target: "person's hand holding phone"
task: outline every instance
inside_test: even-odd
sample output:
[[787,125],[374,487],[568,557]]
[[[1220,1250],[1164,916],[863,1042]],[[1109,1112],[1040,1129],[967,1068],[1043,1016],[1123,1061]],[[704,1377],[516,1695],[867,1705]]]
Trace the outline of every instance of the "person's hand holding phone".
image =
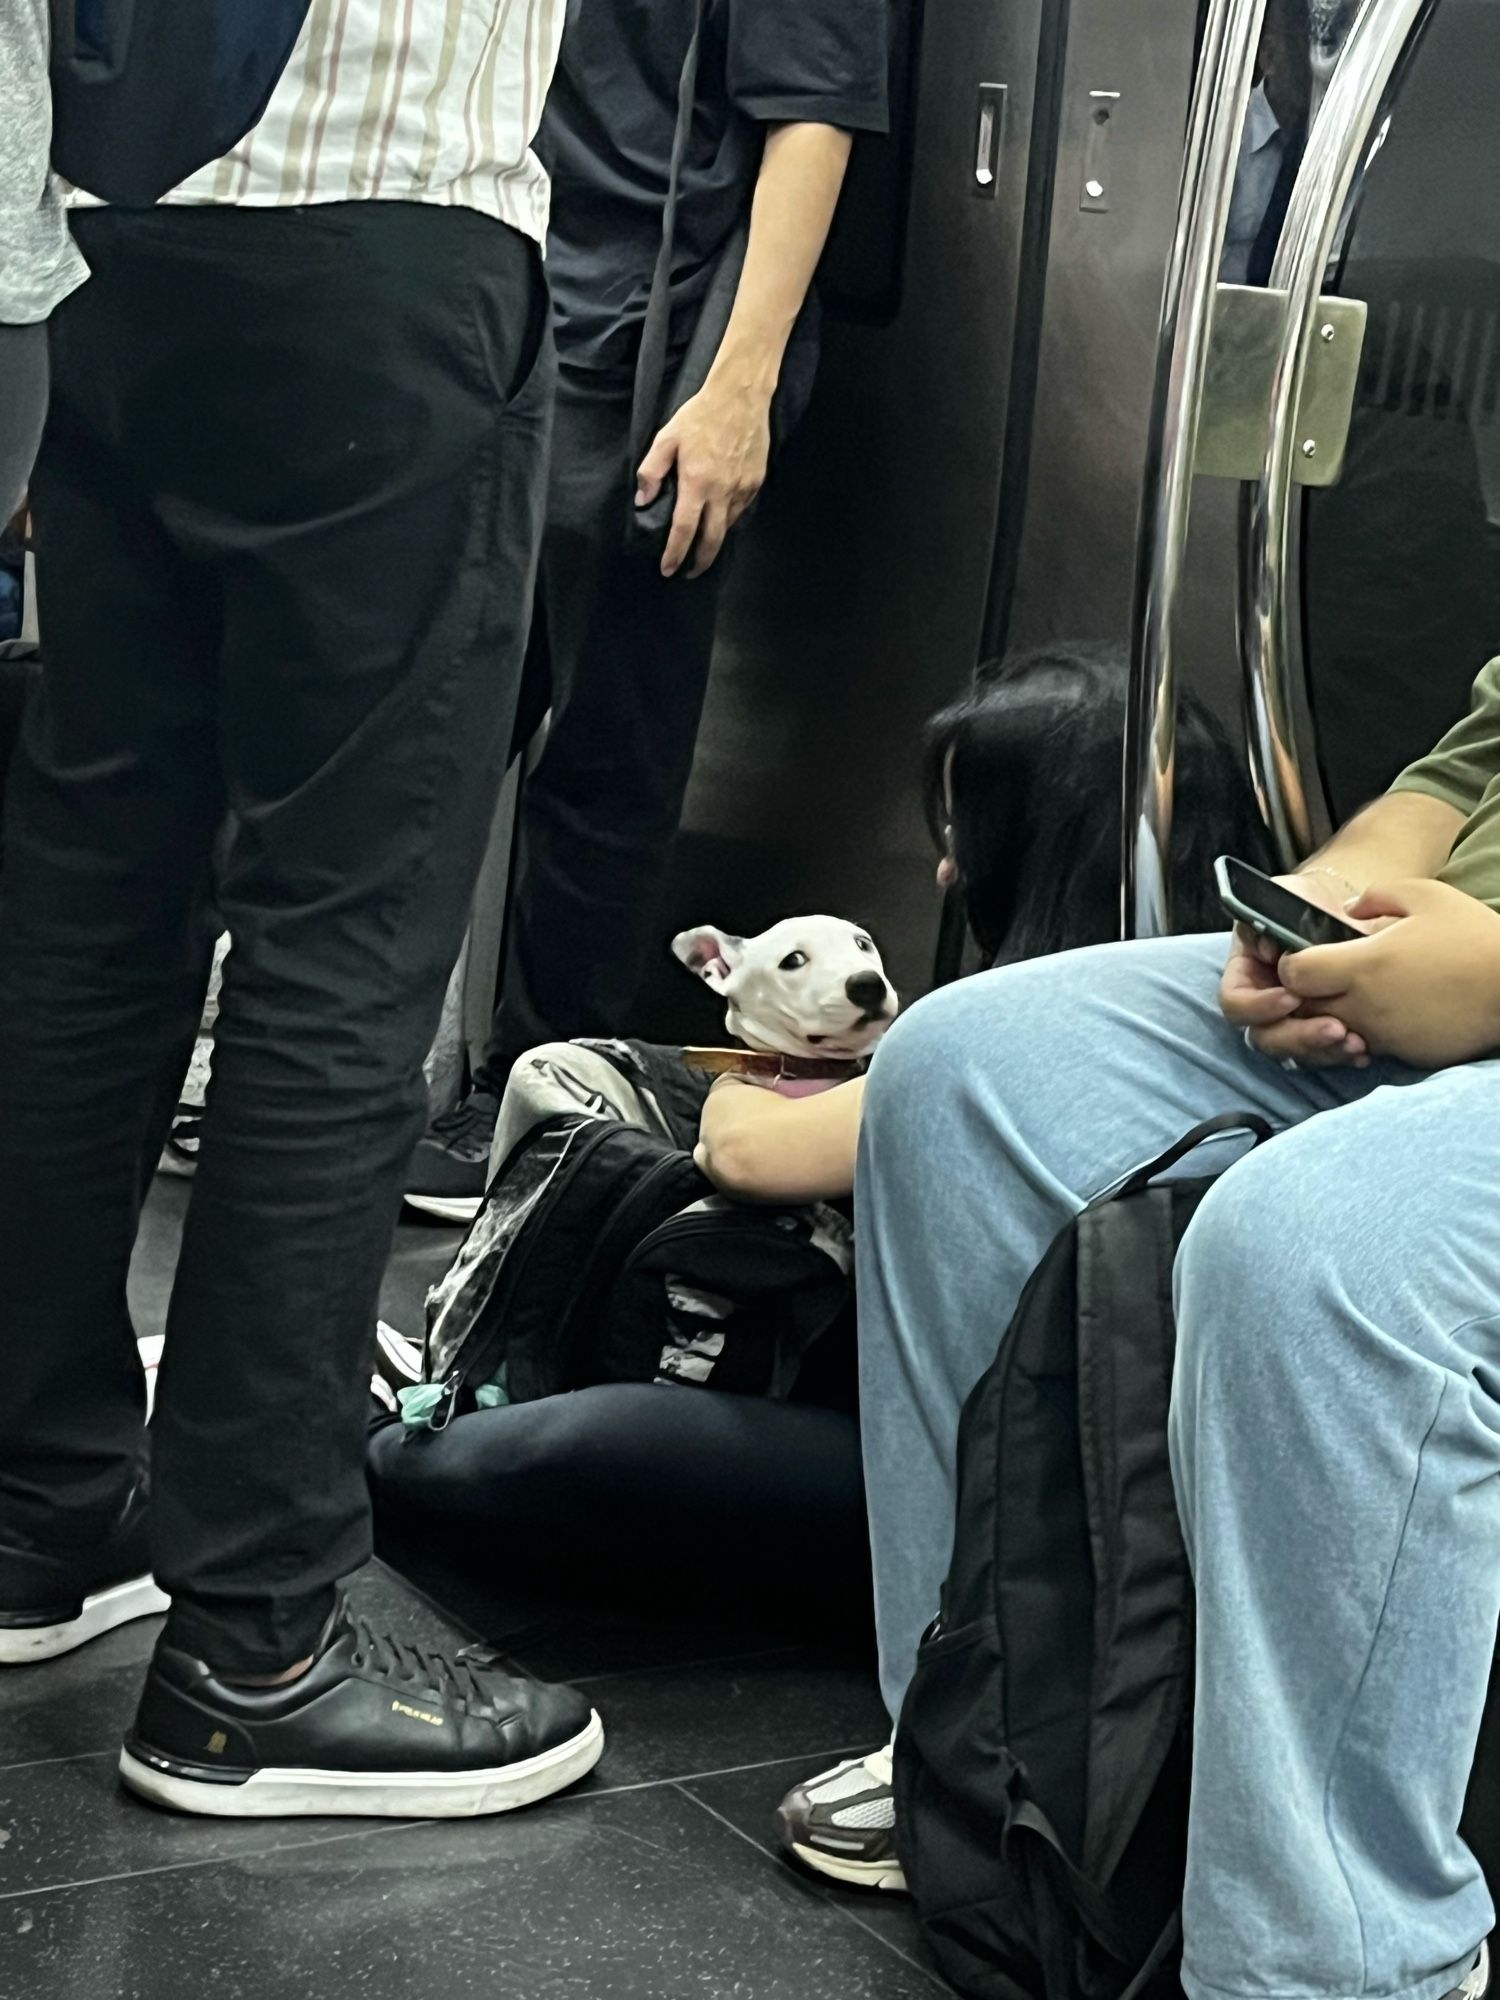
[[[1286,954],[1277,942],[1237,924],[1220,986],[1220,1008],[1230,1024],[1246,1032],[1251,1045],[1273,1061],[1309,1066],[1367,1066],[1370,1059],[1366,1042],[1333,1011],[1333,1003],[1305,999],[1282,983],[1280,968]],[[1312,872],[1275,878],[1286,888],[1346,923],[1350,921],[1340,883],[1328,874]]]
[[1500,1049],[1500,912],[1450,884],[1421,879],[1367,890],[1344,914],[1369,934],[1352,943],[1306,950],[1284,959],[1277,975],[1301,1000],[1303,1008],[1324,1010],[1348,1024],[1349,1036],[1373,1052],[1422,1069],[1437,1069],[1494,1056]]

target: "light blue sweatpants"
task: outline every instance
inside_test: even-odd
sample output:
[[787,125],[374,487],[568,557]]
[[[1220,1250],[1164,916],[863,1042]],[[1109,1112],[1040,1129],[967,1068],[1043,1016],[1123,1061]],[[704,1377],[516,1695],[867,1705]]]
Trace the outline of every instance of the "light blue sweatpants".
[[1455,1984],[1493,1920],[1488,1888],[1457,1830],[1494,1651],[1500,1582],[1500,1062],[1422,1077],[1404,1069],[1289,1073],[1249,1050],[1215,1005],[1224,938],[1105,947],[1014,967],[943,990],[895,1026],[875,1060],[862,1139],[858,1225],[864,1431],[884,1694],[896,1713],[951,1554],[956,1423],[962,1401],[993,1356],[1027,1277],[1060,1227],[1093,1195],[1212,1113],[1247,1107],[1285,1130],[1245,1159],[1220,1144],[1191,1169],[1233,1162],[1198,1212],[1178,1263],[1179,1360],[1173,1415],[1174,1466],[1199,1600],[1198,1713],[1185,1925],[1188,1994],[1432,2000]]

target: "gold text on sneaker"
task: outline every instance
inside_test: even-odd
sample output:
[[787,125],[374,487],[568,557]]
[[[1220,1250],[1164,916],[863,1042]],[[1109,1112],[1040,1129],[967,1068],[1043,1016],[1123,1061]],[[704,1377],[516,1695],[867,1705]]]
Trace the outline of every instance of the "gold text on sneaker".
[[444,1719],[437,1715],[409,1706],[398,1700],[392,1700],[392,1711],[435,1727],[444,1727]]

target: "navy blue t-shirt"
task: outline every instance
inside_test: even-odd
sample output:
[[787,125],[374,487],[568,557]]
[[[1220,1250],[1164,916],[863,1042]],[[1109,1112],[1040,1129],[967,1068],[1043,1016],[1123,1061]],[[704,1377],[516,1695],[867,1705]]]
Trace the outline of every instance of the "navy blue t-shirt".
[[[547,265],[555,302],[560,358],[565,369],[631,374],[659,247],[679,86],[695,15],[695,0],[570,0],[559,65],[537,143],[554,179]],[[887,128],[888,14],[886,0],[712,0],[700,61],[694,127],[680,185],[672,290],[678,333],[685,339],[719,253],[752,199],[768,125],[804,121],[878,133]]]

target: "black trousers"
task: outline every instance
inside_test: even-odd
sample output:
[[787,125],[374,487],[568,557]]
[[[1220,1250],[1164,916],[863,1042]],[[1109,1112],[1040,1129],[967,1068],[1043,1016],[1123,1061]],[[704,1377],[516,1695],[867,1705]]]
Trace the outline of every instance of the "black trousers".
[[545,1041],[626,1032],[648,953],[663,947],[651,926],[682,810],[707,688],[725,556],[704,577],[663,579],[654,563],[625,544],[626,512],[634,481],[629,451],[630,386],[565,371],[561,375],[528,687],[536,721],[551,700],[552,725],[542,758],[526,787],[507,961],[482,1079],[500,1088],[516,1057]]
[[[180,1079],[204,992],[210,890],[232,937],[204,1141],[173,1294],[154,1439],[156,1573],[174,1597],[173,1637],[225,1672],[269,1672],[308,1652],[343,1576],[371,1546],[363,1464],[366,1388],[378,1287],[424,1102],[421,1068],[459,943],[512,729],[538,546],[553,368],[540,257],[524,238],[473,213],[374,203],[294,211],[183,210],[80,215],[77,230],[94,275],[53,322],[53,409],[33,485],[47,668],[12,784],[0,946],[0,1539],[61,1556],[89,1546],[116,1507],[142,1447],[142,1390],[124,1292],[142,1190]],[[226,815],[232,830],[216,885],[212,859]]]
[[0,324],[0,528],[5,528],[24,495],[44,417],[48,384],[46,331],[44,326]]
[[440,1434],[405,1433],[397,1423],[378,1430],[370,1439],[369,1473],[383,1523],[446,1549],[463,1549],[466,1563],[491,1561],[498,1575],[669,1597],[679,1604],[714,1593],[775,1603],[812,1602],[826,1615],[864,1604],[868,1590],[868,1538],[857,1418],[840,1410],[697,1389],[644,1384],[611,1384],[460,1417]]

